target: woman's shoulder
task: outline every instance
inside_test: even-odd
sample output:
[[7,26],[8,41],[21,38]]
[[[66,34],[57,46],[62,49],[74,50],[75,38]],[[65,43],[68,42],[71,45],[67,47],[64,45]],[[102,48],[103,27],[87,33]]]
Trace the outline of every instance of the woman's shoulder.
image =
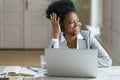
[[87,30],[80,30],[81,35],[85,38],[87,39],[89,38],[93,39],[91,38],[95,37],[92,32],[93,31]]
[[90,35],[91,33],[91,31],[89,30],[80,30],[80,33],[86,35]]

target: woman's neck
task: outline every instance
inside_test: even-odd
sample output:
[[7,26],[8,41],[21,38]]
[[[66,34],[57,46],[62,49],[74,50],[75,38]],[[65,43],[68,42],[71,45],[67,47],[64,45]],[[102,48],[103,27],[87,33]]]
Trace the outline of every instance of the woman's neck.
[[67,46],[70,48],[76,48],[77,46],[77,36],[67,35],[65,35],[65,38],[67,42]]

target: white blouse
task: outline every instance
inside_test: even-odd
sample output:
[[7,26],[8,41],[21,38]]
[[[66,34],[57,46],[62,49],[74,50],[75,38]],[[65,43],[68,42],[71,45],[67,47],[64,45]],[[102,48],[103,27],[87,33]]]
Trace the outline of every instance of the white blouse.
[[[112,61],[110,57],[103,47],[101,45],[97,40],[94,35],[93,35],[91,31],[83,30],[81,30],[77,37],[77,48],[75,49],[98,49],[98,67],[110,67],[112,65]],[[61,33],[59,39],[56,39],[52,38],[50,44],[49,48],[68,48],[66,39],[65,38],[63,35],[63,33]]]

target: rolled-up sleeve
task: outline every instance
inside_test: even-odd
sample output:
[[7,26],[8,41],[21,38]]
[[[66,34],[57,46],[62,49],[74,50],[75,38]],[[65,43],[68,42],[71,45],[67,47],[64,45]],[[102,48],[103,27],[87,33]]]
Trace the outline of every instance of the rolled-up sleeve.
[[90,33],[90,47],[93,49],[98,49],[98,67],[110,67],[112,65],[112,61],[110,57],[106,51],[102,46],[91,32]]
[[51,40],[49,48],[59,48],[59,39],[56,39],[52,38],[52,40]]

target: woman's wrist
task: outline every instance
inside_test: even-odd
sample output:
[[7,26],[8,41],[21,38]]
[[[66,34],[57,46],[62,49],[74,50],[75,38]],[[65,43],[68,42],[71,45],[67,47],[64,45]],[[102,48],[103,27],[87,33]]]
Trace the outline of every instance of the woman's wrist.
[[53,34],[53,38],[55,39],[59,39],[59,34]]

